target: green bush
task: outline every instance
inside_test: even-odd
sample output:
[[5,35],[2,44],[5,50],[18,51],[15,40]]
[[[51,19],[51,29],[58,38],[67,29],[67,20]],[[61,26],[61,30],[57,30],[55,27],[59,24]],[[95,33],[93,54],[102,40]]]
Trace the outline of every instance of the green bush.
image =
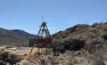
[[35,54],[42,54],[40,52],[36,52]]
[[23,62],[23,65],[33,65],[31,63],[27,62]]
[[8,51],[2,51],[1,54],[4,58],[8,58],[10,56],[10,52]]
[[48,57],[49,60],[53,59],[53,58],[50,54]]
[[16,59],[17,55],[13,54],[10,54],[11,59]]
[[72,65],[74,64],[70,61],[67,61],[65,65]]

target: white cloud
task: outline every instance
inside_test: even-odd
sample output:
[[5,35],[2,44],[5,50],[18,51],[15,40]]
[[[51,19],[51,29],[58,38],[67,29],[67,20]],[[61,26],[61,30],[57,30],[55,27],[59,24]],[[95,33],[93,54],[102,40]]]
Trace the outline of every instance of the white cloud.
[[47,29],[56,29],[58,27],[50,27]]

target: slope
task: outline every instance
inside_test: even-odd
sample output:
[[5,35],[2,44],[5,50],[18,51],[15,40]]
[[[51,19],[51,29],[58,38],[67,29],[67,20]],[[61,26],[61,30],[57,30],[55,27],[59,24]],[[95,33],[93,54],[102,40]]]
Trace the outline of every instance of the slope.
[[86,49],[90,52],[94,51],[94,50],[102,48],[106,45],[107,45],[107,22],[105,23],[94,23],[92,26],[84,24],[79,24],[65,30],[66,31],[61,31],[57,33],[52,35],[53,39],[54,46],[56,46],[58,50],[61,50],[59,51],[64,52],[66,50],[80,50],[82,48]]

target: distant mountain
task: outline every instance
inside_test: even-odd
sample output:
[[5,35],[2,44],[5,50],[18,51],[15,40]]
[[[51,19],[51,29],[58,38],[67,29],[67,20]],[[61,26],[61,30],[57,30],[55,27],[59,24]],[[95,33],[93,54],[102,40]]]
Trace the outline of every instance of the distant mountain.
[[16,35],[23,36],[35,36],[32,34],[30,34],[22,30],[16,30],[18,29],[14,30],[10,30]]
[[14,29],[16,30],[9,30],[1,28],[0,29],[0,45],[7,45],[12,46],[10,45],[17,46],[28,46],[29,40],[30,39],[37,37],[36,36],[36,35],[28,33],[22,30]]
[[1,28],[0,29],[0,34],[4,34],[13,35],[26,36],[35,36],[35,35],[28,33],[22,30],[14,29],[16,30],[9,30]]

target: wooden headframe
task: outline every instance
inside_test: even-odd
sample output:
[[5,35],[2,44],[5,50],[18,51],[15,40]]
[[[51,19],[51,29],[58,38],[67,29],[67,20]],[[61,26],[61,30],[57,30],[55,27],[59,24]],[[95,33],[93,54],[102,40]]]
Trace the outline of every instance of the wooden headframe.
[[38,43],[38,46],[40,43],[43,47],[44,46],[48,44],[52,41],[52,39],[48,29],[46,25],[46,21],[45,23],[44,21],[40,27],[38,34],[36,37],[34,44],[32,47],[31,52],[30,50],[30,55],[32,51],[35,44]]

